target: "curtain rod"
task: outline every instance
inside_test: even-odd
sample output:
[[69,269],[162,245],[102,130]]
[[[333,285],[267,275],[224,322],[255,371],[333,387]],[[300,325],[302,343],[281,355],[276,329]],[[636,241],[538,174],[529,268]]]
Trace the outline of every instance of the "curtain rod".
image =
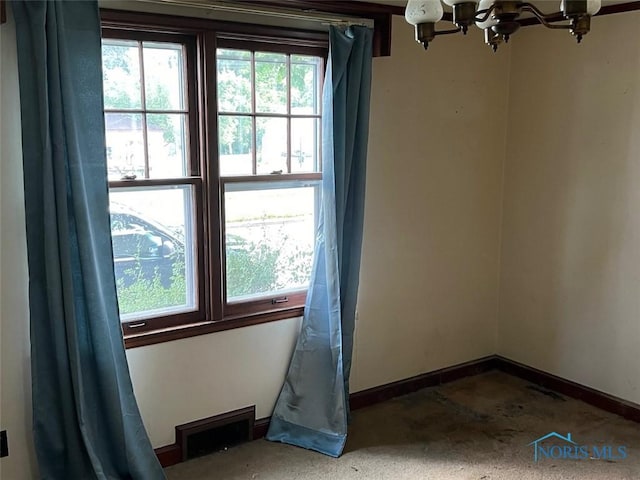
[[179,6],[233,13],[254,15],[279,18],[283,18],[316,22],[326,25],[348,26],[357,25],[372,27],[374,22],[369,19],[354,17],[330,15],[325,15],[314,12],[309,12],[305,11],[297,12],[289,9],[275,8],[259,8],[254,5],[248,6],[244,6],[236,2],[197,0],[138,0],[139,2],[163,5]]

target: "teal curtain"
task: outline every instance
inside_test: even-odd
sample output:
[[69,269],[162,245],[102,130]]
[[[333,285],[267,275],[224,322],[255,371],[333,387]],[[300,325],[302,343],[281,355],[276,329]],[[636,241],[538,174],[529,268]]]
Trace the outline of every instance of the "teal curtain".
[[321,213],[316,242],[314,265],[301,330],[286,378],[272,416],[267,439],[292,444],[337,457],[342,453],[347,438],[349,382],[352,355],[363,226],[372,57],[372,30],[362,27],[352,27],[345,31],[330,27],[330,50],[323,95],[323,184]]
[[122,479],[163,479],[164,475],[145,431],[134,396],[124,350],[118,312],[110,235],[102,92],[100,22],[97,1],[54,1],[14,0],[11,5],[16,22],[21,107],[29,284],[34,439],[41,478],[55,480]]

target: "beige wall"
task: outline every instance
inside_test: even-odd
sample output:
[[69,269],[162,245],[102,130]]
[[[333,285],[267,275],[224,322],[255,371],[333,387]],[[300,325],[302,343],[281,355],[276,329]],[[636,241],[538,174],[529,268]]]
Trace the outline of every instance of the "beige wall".
[[[493,126],[497,125],[499,144],[504,144],[506,99],[494,85],[506,86],[508,55],[491,56],[475,34],[473,39],[457,38],[439,39],[428,55],[412,39],[412,30],[398,17],[394,24],[394,57],[374,60],[370,153],[362,282],[353,379],[354,391],[493,353],[496,347],[495,326],[497,299],[499,212],[502,157],[491,152],[495,138]],[[269,415],[280,388],[299,327],[299,319],[294,319],[129,350],[128,357],[137,398],[154,447],[172,443],[175,425],[255,403],[259,418]],[[7,479],[28,478],[30,466],[28,340],[26,295],[27,285],[19,146],[4,139],[19,137],[16,73],[9,54],[15,50],[12,27],[3,26],[2,172],[2,394],[2,425],[10,431],[11,455],[1,465]],[[485,119],[498,118],[492,127]],[[456,140],[462,131],[464,141]]]
[[30,369],[26,244],[24,224],[24,198],[22,186],[22,164],[15,33],[13,22],[10,18],[8,23],[0,26],[0,233],[0,373],[1,381],[0,410],[0,424],[8,433],[10,455],[0,461],[0,478],[7,480],[19,480],[33,478],[35,470],[31,436]]
[[480,31],[474,28],[467,36],[438,37],[426,52],[413,40],[413,29],[400,17],[394,17],[392,57],[374,59],[365,225],[354,370],[352,382],[353,390],[366,388],[494,353],[496,348],[495,329],[496,325],[501,186],[505,142],[509,49],[496,56],[484,45]]
[[593,19],[591,32],[577,48],[564,32],[551,32],[538,28],[523,29],[513,40],[508,139],[505,180],[498,352],[521,362],[635,402],[640,402],[640,214],[640,29],[640,12]]
[[[640,34],[636,30],[638,13],[594,19],[594,30],[578,48],[561,32],[524,28],[499,55],[491,55],[475,31],[470,37],[438,37],[427,54],[412,41],[412,31],[400,17],[394,19],[393,56],[374,60],[374,71],[364,249],[352,387],[355,391],[497,352],[512,358],[632,400],[639,401],[640,372],[634,359],[640,343],[638,320],[638,223],[633,209],[640,191],[632,182],[638,173],[639,143],[633,132],[639,127]],[[268,416],[277,395],[300,323],[294,319],[130,350],[128,354],[134,385],[145,422],[155,446],[172,443],[174,425],[255,403],[259,416]],[[11,455],[0,463],[4,479],[30,477],[28,338],[26,296],[27,285],[19,146],[13,139],[19,138],[13,31],[6,24],[2,28],[2,91],[0,161],[1,242],[2,426],[10,431]],[[506,144],[504,203],[502,173]],[[505,207],[500,251],[501,210]],[[498,274],[501,278],[498,316]]]
[[[640,368],[634,360],[640,345],[638,251],[639,221],[633,207],[640,199],[634,180],[639,175],[640,125],[640,33],[636,32],[638,13],[599,18],[582,46],[575,47],[565,33],[525,28],[501,54],[491,56],[475,31],[471,37],[438,37],[427,54],[413,42],[411,30],[400,17],[394,21],[393,57],[375,59],[364,249],[352,387],[355,391],[496,352],[627,399],[640,402]],[[299,326],[299,318],[127,351],[133,379],[143,416],[155,447],[173,442],[174,425],[255,403],[259,417],[268,415],[276,398]],[[12,24],[1,27],[0,204],[2,379],[0,422],[10,433],[11,455],[0,464],[3,479],[31,478],[29,357],[26,265],[14,39]],[[508,117],[509,121],[504,190],[501,185]],[[499,317],[497,313],[499,251],[501,255]],[[501,209],[504,213],[500,240]]]
[[[494,353],[497,306],[499,216],[506,105],[505,89],[508,55],[492,56],[478,37],[441,39],[428,55],[413,40],[412,30],[399,16],[394,23],[393,57],[374,59],[371,125],[364,248],[352,388],[355,391]],[[296,319],[130,350],[128,356],[139,405],[155,447],[174,442],[173,426],[255,403],[258,417],[269,416],[279,392],[299,327]],[[492,147],[497,140],[501,146],[497,156],[492,155]],[[484,122],[488,118],[499,118],[495,123]],[[456,140],[461,131],[465,141]],[[500,133],[496,141],[495,125]]]
[[299,328],[300,319],[292,319],[149,346],[127,350],[127,355],[137,400],[148,432],[155,447],[174,443],[174,426],[247,406],[256,405],[256,417],[262,418],[270,415],[283,381]]

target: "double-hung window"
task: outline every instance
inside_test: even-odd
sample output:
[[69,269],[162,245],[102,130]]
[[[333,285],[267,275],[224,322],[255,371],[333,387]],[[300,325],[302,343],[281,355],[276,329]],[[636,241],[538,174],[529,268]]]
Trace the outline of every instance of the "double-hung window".
[[[290,302],[300,303],[310,279],[319,196],[320,166],[320,95],[322,57],[244,49],[242,43],[219,40],[217,52],[218,143],[220,179],[224,222],[225,311],[232,315],[249,314]],[[219,48],[223,45],[237,48]]]
[[310,278],[321,191],[321,92],[326,50],[323,39],[301,42],[277,35],[269,36],[226,30],[218,24],[210,30],[162,31],[158,29],[103,28],[103,67],[107,160],[114,267],[123,332],[129,345],[137,345],[300,315]]

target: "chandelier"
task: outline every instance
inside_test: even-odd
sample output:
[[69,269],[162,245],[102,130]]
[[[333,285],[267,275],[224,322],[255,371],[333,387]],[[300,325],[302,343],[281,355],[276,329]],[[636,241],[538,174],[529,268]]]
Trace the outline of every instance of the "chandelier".
[[416,40],[427,49],[428,45],[436,36],[461,32],[467,33],[469,26],[475,24],[484,31],[486,43],[495,51],[502,42],[508,42],[511,35],[519,29],[522,13],[530,13],[545,26],[552,29],[567,29],[580,42],[583,36],[589,32],[591,17],[600,10],[602,0],[561,0],[559,12],[547,14],[531,3],[513,0],[445,0],[441,1],[453,8],[453,22],[456,28],[445,30],[436,30],[436,23],[442,19],[444,11],[440,0],[408,0],[405,12],[405,18],[408,23],[415,26]]

